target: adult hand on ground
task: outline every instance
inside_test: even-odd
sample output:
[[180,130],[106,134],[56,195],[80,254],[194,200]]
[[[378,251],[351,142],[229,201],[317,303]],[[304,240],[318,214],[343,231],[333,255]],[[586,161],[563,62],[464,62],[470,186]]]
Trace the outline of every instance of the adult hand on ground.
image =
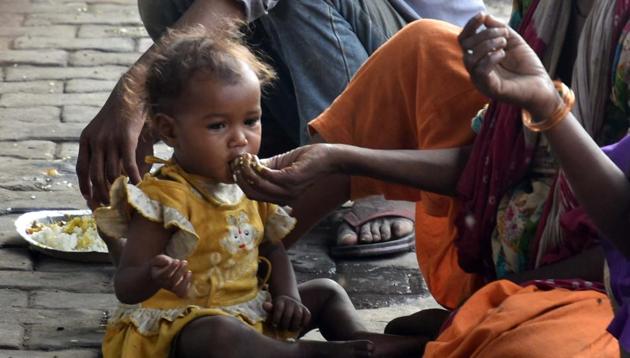
[[481,13],[472,18],[465,26],[459,36],[459,41],[464,54],[464,64],[477,88],[486,95],[494,99],[511,103],[526,109],[536,118],[546,118],[557,108],[560,98],[538,56],[519,34],[508,26],[489,15]]
[[149,169],[148,165],[144,164],[144,156],[152,154],[154,139],[148,130],[144,129],[144,121],[140,113],[125,112],[121,95],[121,90],[116,87],[103,107],[81,133],[76,168],[81,192],[92,210],[100,205],[109,203],[109,187],[114,180],[124,172],[129,176],[132,183],[138,183],[141,179],[141,174]]
[[274,298],[272,302],[264,302],[263,307],[271,316],[270,321],[273,326],[284,331],[299,332],[309,324],[311,316],[310,312],[307,307],[303,305],[300,301],[285,295],[281,295]]
[[295,199],[316,181],[336,171],[334,157],[334,145],[321,143],[304,146],[262,161],[263,167],[258,171],[250,166],[242,167],[235,171],[237,182],[250,199],[284,204]]

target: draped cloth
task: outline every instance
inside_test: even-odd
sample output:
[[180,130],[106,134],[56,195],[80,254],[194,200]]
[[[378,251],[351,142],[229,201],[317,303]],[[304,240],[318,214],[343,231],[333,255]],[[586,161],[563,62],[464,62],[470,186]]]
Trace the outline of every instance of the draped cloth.
[[499,280],[485,286],[474,294],[456,313],[450,324],[435,341],[428,343],[423,358],[484,357],[619,357],[619,348],[616,340],[605,330],[612,317],[612,308],[606,295],[589,287],[553,288],[557,284],[547,285],[543,282],[534,282],[530,285],[520,286],[509,281]]

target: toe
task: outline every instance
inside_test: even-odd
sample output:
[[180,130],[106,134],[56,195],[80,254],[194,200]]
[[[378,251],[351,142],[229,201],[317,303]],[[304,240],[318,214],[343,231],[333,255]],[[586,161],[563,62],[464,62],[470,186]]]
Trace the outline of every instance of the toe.
[[353,245],[357,244],[357,235],[355,231],[345,222],[340,224],[337,233],[337,245],[343,246],[344,245]]
[[373,240],[371,228],[371,224],[369,223],[365,223],[367,224],[362,225],[360,230],[359,241],[363,243],[371,243]]
[[380,225],[380,233],[381,239],[382,241],[386,241],[390,240],[392,236],[391,233],[391,228],[392,222],[388,219],[387,219],[383,221],[382,225]]
[[384,225],[384,221],[382,220],[375,220],[371,222],[370,227],[371,232],[373,240],[373,242],[379,242],[382,240],[380,232],[380,227]]
[[398,238],[408,235],[414,231],[413,223],[410,219],[398,218],[400,219],[393,219],[391,227],[393,235]]

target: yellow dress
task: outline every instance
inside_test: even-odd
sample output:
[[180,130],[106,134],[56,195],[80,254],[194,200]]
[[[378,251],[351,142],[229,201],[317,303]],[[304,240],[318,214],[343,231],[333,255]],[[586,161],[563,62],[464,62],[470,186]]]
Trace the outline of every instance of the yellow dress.
[[267,316],[261,304],[270,298],[269,293],[260,287],[257,276],[258,266],[258,246],[264,240],[280,240],[293,229],[296,221],[281,208],[273,204],[248,200],[236,184],[216,184],[184,172],[178,165],[169,161],[154,175],[147,174],[138,186],[130,185],[126,177],[119,177],[111,188],[111,207],[96,209],[95,216],[99,228],[107,235],[118,238],[123,237],[132,213],[137,212],[151,221],[163,223],[165,228],[176,229],[165,250],[166,255],[187,260],[193,276],[187,298],[180,298],[170,291],[160,290],[147,300],[137,305],[120,305],[110,318],[102,347],[104,357],[168,357],[172,340],[187,323],[196,318],[211,315],[233,316],[262,333],[270,334],[263,324]]

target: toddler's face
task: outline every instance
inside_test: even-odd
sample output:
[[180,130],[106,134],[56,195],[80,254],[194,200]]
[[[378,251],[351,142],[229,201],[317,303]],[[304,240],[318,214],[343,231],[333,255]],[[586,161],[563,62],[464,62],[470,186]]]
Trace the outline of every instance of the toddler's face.
[[231,84],[216,80],[207,74],[199,73],[192,78],[173,107],[175,136],[174,141],[175,156],[179,164],[188,172],[225,183],[233,183],[230,162],[243,153],[257,154],[260,146],[261,128],[260,83],[253,71],[247,67],[239,83]]

